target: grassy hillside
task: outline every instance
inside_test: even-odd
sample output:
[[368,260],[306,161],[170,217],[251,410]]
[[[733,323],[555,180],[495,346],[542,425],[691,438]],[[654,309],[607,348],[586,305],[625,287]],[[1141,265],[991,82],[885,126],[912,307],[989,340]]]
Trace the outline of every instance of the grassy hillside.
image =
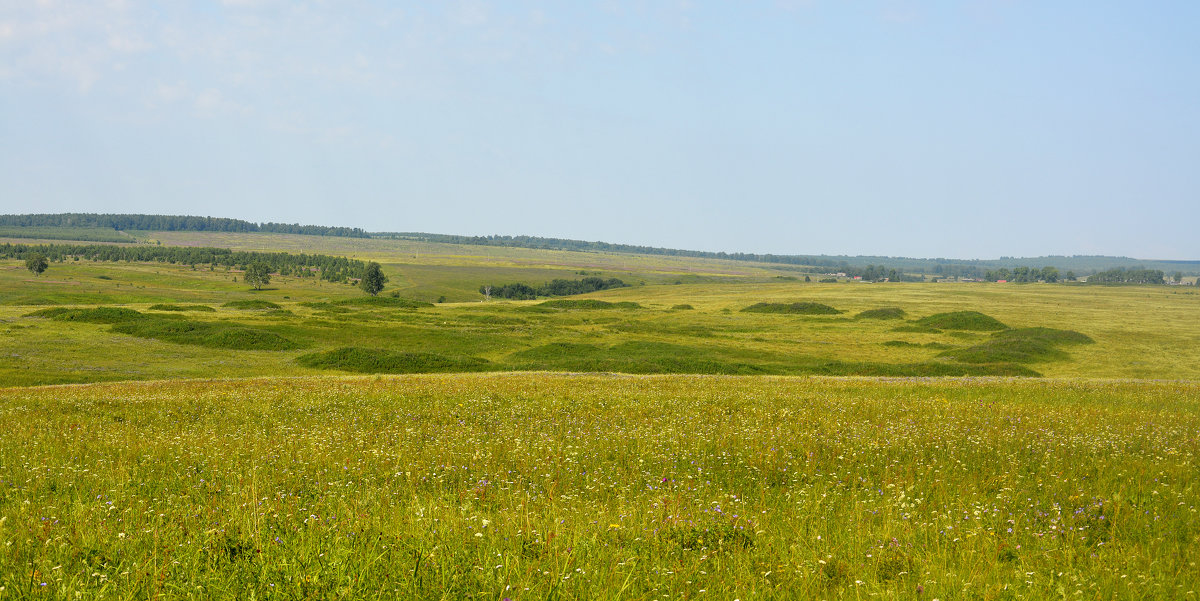
[[[277,274],[264,290],[252,291],[236,268],[67,259],[36,278],[17,260],[0,261],[0,572],[0,598],[85,596],[235,598],[474,598],[485,599],[804,598],[849,599],[1185,598],[1197,585],[1197,431],[1200,427],[1200,293],[1189,287],[952,283],[805,283],[793,267],[718,260],[274,234],[141,232],[144,241],[253,250],[319,253],[379,261],[390,281],[382,296],[369,298],[353,285]],[[549,300],[483,302],[479,286],[593,277],[619,278],[632,286]]]
[[[362,372],[361,365],[298,361],[301,355],[367,347],[387,363],[387,353],[435,353],[450,362],[475,357],[483,370],[535,369],[645,373],[733,373],[857,375],[1034,375],[1106,378],[1200,378],[1200,332],[1191,324],[1200,306],[1200,296],[1193,288],[966,284],[818,284],[774,277],[768,269],[737,273],[719,262],[636,257],[623,272],[596,268],[620,257],[498,248],[501,256],[457,255],[458,248],[426,247],[419,257],[384,247],[357,256],[382,260],[391,280],[385,292],[429,302],[436,291],[455,301],[428,306],[342,303],[366,297],[353,286],[295,277],[275,277],[267,290],[253,291],[240,280],[238,271],[163,264],[66,262],[53,264],[42,277],[32,277],[16,260],[0,263],[0,331],[6,335],[0,363],[0,384],[38,384],[111,380]],[[635,285],[585,296],[623,305],[481,301],[478,285],[491,281],[543,282],[553,277],[580,278],[580,272],[624,279]],[[995,331],[922,325],[929,316],[964,311],[978,312],[1006,328],[1045,328],[1077,332],[1094,340],[1093,344],[994,341]],[[38,309],[58,306],[118,306],[136,311],[145,321],[135,325],[98,324],[31,316]],[[819,303],[841,312],[827,315],[760,313],[742,311],[758,304]],[[859,319],[858,314],[880,308],[901,310],[900,319]],[[249,311],[236,308],[237,301],[269,301],[278,307]],[[214,311],[163,311],[155,305],[198,305]],[[236,342],[248,338],[275,341],[274,350]],[[370,240],[332,239],[337,244],[377,243]],[[286,240],[288,236],[259,234],[252,237]]]

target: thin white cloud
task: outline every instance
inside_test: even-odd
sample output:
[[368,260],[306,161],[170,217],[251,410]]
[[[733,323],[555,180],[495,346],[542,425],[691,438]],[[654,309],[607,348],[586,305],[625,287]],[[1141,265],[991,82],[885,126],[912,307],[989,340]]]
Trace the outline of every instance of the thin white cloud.
[[108,43],[108,47],[113,50],[123,53],[131,53],[142,52],[151,49],[152,45],[135,35],[117,34],[109,36]]
[[226,114],[246,115],[251,112],[250,108],[226,98],[219,89],[209,88],[199,92],[195,97],[193,103],[196,114],[203,117],[214,117]]

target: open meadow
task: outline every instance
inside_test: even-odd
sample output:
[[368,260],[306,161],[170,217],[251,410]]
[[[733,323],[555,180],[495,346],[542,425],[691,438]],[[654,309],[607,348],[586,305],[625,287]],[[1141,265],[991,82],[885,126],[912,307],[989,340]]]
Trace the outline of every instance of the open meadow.
[[0,535],[5,542],[0,584],[3,598],[313,598],[646,599],[651,598],[1006,599],[1193,599],[1200,584],[1200,473],[1197,469],[1200,389],[1195,383],[1118,383],[1024,380],[898,380],[701,376],[581,376],[522,373],[128,383],[4,390],[0,416],[7,429],[0,445]]
[[[115,380],[335,373],[524,370],[805,375],[930,376],[1009,375],[1098,378],[1200,379],[1200,329],[1193,327],[1200,300],[1195,287],[1040,284],[804,282],[795,267],[717,260],[269,234],[169,232],[138,235],[179,244],[212,244],[247,250],[306,250],[380,261],[390,280],[380,298],[368,298],[356,287],[315,278],[277,275],[264,290],[251,290],[235,268],[160,263],[70,261],[54,264],[42,277],[32,277],[17,260],[0,261],[0,331],[7,335],[0,357],[0,383],[27,385]],[[630,286],[556,300],[483,302],[480,286],[584,278],[618,278]],[[975,313],[974,320],[936,323],[940,315]],[[96,307],[120,308],[121,314],[93,315]]]
[[[262,290],[252,290],[240,269],[207,264],[66,260],[35,277],[15,258],[0,262],[0,598],[314,598],[646,599],[650,598],[1029,599],[1197,598],[1200,551],[1200,447],[1200,296],[1193,287],[1046,284],[806,282],[797,266],[704,259],[275,234],[133,232],[139,243],[315,253],[380,262],[390,282],[377,298],[349,284],[276,273]],[[480,286],[615,277],[629,285],[570,297],[485,301]]]

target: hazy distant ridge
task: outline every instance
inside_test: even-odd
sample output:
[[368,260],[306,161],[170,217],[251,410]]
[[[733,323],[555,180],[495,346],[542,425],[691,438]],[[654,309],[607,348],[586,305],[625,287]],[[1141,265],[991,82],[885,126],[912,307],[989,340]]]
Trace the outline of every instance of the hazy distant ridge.
[[372,232],[371,237],[458,244],[592,252],[612,252],[721,259],[742,261],[824,267],[834,270],[880,265],[912,272],[953,275],[963,267],[986,269],[1010,268],[1023,266],[1036,267],[1053,266],[1065,271],[1072,270],[1082,275],[1119,267],[1145,269],[1158,269],[1166,272],[1181,271],[1189,275],[1200,274],[1200,260],[1152,260],[1096,255],[1022,257],[1003,257],[996,259],[919,258],[869,255],[788,255],[699,251],[546,237],[494,235],[488,236],[469,236],[411,232]]
[[982,270],[1028,266],[1034,268],[1050,266],[1083,275],[1121,267],[1133,269],[1157,269],[1167,273],[1180,272],[1189,275],[1200,275],[1200,260],[1153,260],[1097,255],[1022,257],[1002,257],[998,259],[919,258],[869,255],[792,255],[702,251],[558,238],[517,235],[471,236],[415,232],[367,232],[360,228],[276,223],[256,223],[239,219],[173,215],[64,213],[46,214],[0,215],[0,227],[63,228],[100,227],[123,231],[195,231],[284,233],[340,237],[398,239],[441,243],[589,252],[607,252],[718,259],[822,268],[835,272],[875,265],[908,272],[952,276],[982,277]]

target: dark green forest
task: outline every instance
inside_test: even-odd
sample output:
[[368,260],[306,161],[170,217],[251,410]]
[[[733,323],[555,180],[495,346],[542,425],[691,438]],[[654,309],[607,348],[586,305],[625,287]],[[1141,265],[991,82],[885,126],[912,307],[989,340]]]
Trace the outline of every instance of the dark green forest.
[[0,226],[37,227],[103,227],[123,231],[131,230],[152,231],[206,231],[229,232],[259,232],[366,238],[368,234],[360,228],[354,228],[275,223],[271,222],[258,224],[238,219],[191,216],[180,216],[137,214],[107,214],[66,213],[62,214],[42,214],[0,215]]
[[82,245],[54,244],[29,245],[0,243],[0,258],[25,259],[29,255],[40,254],[55,262],[79,259],[114,262],[157,262],[188,265],[244,269],[251,264],[262,263],[268,265],[273,273],[306,277],[315,277],[334,282],[343,282],[361,276],[366,266],[364,262],[343,257],[314,254],[294,254],[283,252],[253,252],[207,247],[138,246],[122,246],[102,244]]
[[628,287],[622,280],[615,278],[604,279],[597,277],[587,277],[580,280],[555,279],[536,288],[522,283],[514,283],[497,286],[484,285],[480,289],[480,293],[496,298],[515,300],[531,300],[541,296],[565,296],[588,293],[606,289]]

